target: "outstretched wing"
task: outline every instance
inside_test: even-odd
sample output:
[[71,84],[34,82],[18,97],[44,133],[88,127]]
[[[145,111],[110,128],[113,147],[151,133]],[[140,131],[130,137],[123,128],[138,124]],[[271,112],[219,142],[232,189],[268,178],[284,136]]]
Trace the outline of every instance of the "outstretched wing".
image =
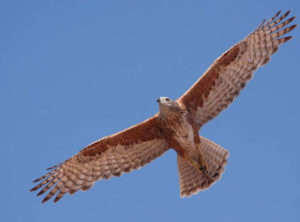
[[107,179],[113,176],[119,176],[124,172],[129,172],[134,169],[138,169],[148,163],[168,150],[168,146],[162,135],[157,122],[157,115],[147,120],[123,131],[108,137],[99,140],[88,146],[69,159],[53,167],[49,168],[50,172],[35,180],[34,182],[41,182],[30,190],[33,191],[43,188],[37,195],[41,195],[51,188],[51,190],[42,201],[44,202],[48,200],[58,192],[54,202],[56,202],[67,193],[72,194],[79,190],[88,190],[98,179]]
[[264,21],[249,35],[244,39],[235,45],[218,58],[195,84],[181,97],[177,100],[191,113],[199,128],[207,122],[215,117],[230,104],[234,98],[238,96],[240,91],[244,88],[246,84],[252,77],[253,72],[259,67],[265,64],[270,60],[270,56],[277,51],[278,46],[291,39],[292,36],[280,37],[294,29],[297,25],[286,27],[286,25],[293,21],[295,17],[284,20],[289,15],[290,11],[287,12],[278,18],[281,12],[280,10],[276,15],[266,22]]

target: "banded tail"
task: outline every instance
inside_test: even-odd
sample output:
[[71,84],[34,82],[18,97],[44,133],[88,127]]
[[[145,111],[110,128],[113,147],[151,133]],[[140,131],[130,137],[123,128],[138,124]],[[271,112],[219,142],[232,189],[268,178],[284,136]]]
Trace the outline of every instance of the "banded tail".
[[230,153],[225,149],[211,141],[205,138],[200,136],[201,143],[200,144],[200,150],[207,164],[208,169],[206,174],[205,174],[195,167],[190,164],[183,156],[177,155],[178,169],[179,173],[180,189],[180,196],[183,197],[190,196],[199,192],[199,191],[207,189],[218,180],[221,178],[221,174],[224,172],[224,168],[227,163],[227,159]]

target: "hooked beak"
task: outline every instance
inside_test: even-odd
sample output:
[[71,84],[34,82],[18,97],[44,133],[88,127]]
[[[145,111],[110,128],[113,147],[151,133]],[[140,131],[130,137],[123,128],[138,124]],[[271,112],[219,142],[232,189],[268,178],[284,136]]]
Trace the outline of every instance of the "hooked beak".
[[157,98],[156,102],[157,101],[159,104],[160,102],[160,98]]

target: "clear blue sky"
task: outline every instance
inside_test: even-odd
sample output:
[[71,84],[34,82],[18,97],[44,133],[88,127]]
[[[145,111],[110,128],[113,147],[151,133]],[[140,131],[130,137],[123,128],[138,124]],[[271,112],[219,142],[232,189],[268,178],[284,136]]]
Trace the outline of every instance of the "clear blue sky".
[[300,3],[296,0],[277,1],[265,0],[241,1],[237,0],[217,1],[165,1],[161,0],[141,1],[0,1],[0,95],[1,107],[0,111],[1,197],[1,221],[173,221],[299,221],[300,213],[300,147],[299,143],[300,83],[300,42],[299,28],[292,32],[293,39],[281,47],[268,64],[257,71],[254,78],[232,105],[217,118],[204,127],[201,134],[230,150],[230,159],[222,179],[209,190],[187,199],[180,199],[176,155],[173,150],[143,168],[121,177],[99,182],[88,192],[79,192],[72,196],[66,195],[58,204],[41,204],[41,198],[28,191],[32,186],[31,181],[45,172],[45,168],[65,160],[93,141],[116,132],[144,120],[159,111],[155,99],[159,96],[167,96],[175,99],[187,90],[219,55],[250,33],[265,18],[271,16],[280,9],[292,9],[292,14],[298,16],[296,23],[300,21]]

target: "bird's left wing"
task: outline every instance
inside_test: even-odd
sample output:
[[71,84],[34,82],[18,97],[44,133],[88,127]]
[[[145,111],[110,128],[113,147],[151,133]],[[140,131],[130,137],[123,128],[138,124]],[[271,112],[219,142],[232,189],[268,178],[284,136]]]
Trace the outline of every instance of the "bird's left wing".
[[98,179],[107,179],[113,176],[119,176],[124,172],[129,172],[134,169],[138,169],[164,153],[169,147],[162,135],[157,122],[157,115],[143,122],[118,133],[95,142],[85,148],[69,159],[48,169],[51,171],[33,182],[41,182],[30,190],[34,191],[42,188],[37,195],[41,195],[51,188],[51,190],[42,201],[44,202],[48,200],[58,192],[54,202],[56,202],[67,193],[72,194],[79,190],[88,190]]
[[278,46],[291,39],[292,36],[280,37],[294,29],[297,25],[286,27],[286,25],[293,21],[295,17],[284,20],[290,12],[290,10],[278,18],[280,11],[267,22],[264,21],[258,26],[256,30],[249,35],[218,58],[196,83],[181,97],[177,101],[188,110],[196,122],[199,128],[207,122],[215,117],[230,104],[233,100],[245,86],[246,84],[252,77],[253,72],[259,67],[265,64],[269,61],[272,54],[277,51]]

